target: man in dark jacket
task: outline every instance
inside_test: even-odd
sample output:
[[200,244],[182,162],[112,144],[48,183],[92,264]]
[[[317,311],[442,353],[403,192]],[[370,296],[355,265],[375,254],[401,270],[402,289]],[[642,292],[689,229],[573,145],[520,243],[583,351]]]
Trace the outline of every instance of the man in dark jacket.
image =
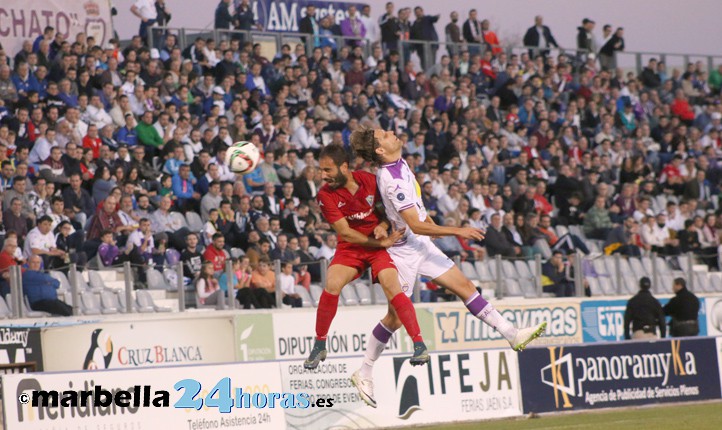
[[463,41],[461,34],[461,30],[458,24],[458,12],[454,11],[450,15],[450,23],[445,27],[445,31],[447,47],[448,52],[450,57],[460,53],[461,43],[462,45]]
[[231,28],[233,20],[232,16],[229,9],[230,5],[230,0],[221,0],[217,7],[215,11],[214,28],[217,29],[227,30]]
[[559,47],[548,26],[543,25],[543,18],[540,14],[535,17],[535,25],[529,28],[525,34],[523,41],[524,45],[529,48],[529,54],[530,58],[534,58],[539,55],[545,57],[549,54],[549,49],[532,49],[531,47],[545,48],[554,47]]
[[564,262],[564,253],[558,250],[553,252],[552,256],[542,267],[542,274],[550,280],[552,284],[543,287],[543,291],[547,293],[553,293],[557,297],[572,297],[575,293],[575,289],[574,282],[569,279],[566,272],[566,268]]
[[577,48],[579,51],[579,57],[585,59],[589,53],[596,53],[597,49],[593,33],[592,33],[595,26],[595,22],[587,18],[582,21],[582,26],[578,27],[577,42]]
[[[424,10],[418,6],[414,8],[414,11],[416,19],[411,28],[411,39],[438,42],[438,35],[434,26],[439,19],[439,15],[432,16],[428,15],[424,15]],[[430,62],[428,65],[425,61],[426,59],[424,45],[417,45],[415,48],[420,60],[420,64],[425,68],[430,67],[436,57],[436,53],[438,48],[438,44],[430,44]]]
[[624,40],[624,31],[622,27],[619,27],[613,35],[606,42],[601,48],[599,52],[600,56],[600,63],[603,70],[616,70],[616,52],[623,51],[625,47]]
[[[651,280],[647,277],[643,277],[640,281],[640,291],[628,301],[624,316],[624,333],[625,339],[654,339],[658,338],[656,328],[659,327],[660,337],[664,338],[666,334],[665,319],[662,307],[658,300],[654,298],[650,291],[651,285]],[[630,337],[630,323],[632,333]]]
[[[306,16],[300,20],[299,25],[299,32],[301,33],[308,34],[313,36],[313,45],[317,46],[319,31],[319,25],[316,19],[315,14],[315,5],[308,5],[306,9]],[[304,37],[304,43],[306,43],[306,39]]]
[[662,84],[661,79],[657,71],[657,58],[651,58],[648,63],[648,66],[644,68],[639,78],[645,88],[654,89],[658,88]]
[[487,253],[491,258],[497,255],[501,255],[504,257],[515,257],[522,251],[519,247],[509,242],[506,236],[502,230],[502,220],[500,214],[493,214],[491,218],[491,225],[489,229],[487,229],[484,242]]
[[391,2],[386,2],[386,12],[379,19],[379,24],[381,31],[381,38],[384,51],[385,52],[398,49],[398,42],[400,34],[398,17],[394,13],[394,4]]
[[29,269],[24,272],[22,276],[23,292],[28,299],[32,310],[47,312],[53,315],[64,316],[71,316],[73,312],[72,307],[58,299],[57,294],[57,290],[60,285],[58,280],[41,271],[42,260],[39,255],[31,255],[28,260]]
[[481,23],[477,18],[477,12],[474,8],[469,11],[469,17],[464,23],[462,29],[462,33],[464,40],[468,43],[473,45],[469,46],[468,49],[470,56],[478,55],[482,52],[479,44],[483,43],[483,37]]
[[673,282],[673,290],[675,295],[663,308],[664,314],[672,318],[670,325],[670,333],[672,337],[696,336],[699,334],[698,315],[700,307],[699,299],[690,291],[686,287],[686,282],[684,278],[676,278]]

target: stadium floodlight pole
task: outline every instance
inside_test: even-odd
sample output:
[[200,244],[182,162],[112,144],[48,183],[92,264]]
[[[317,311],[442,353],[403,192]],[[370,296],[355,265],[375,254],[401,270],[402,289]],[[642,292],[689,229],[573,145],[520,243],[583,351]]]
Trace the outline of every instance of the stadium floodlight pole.
[[537,292],[537,297],[542,297],[543,293],[542,272],[542,268],[541,255],[537,253],[534,257],[534,271],[533,271],[536,290]]
[[233,285],[233,264],[231,260],[226,260],[226,264],[225,268],[226,272],[226,281],[227,293],[228,297],[227,298],[230,309],[235,309],[235,285]]
[[497,254],[495,257],[495,267],[496,271],[495,275],[496,281],[496,295],[497,299],[502,299],[504,295],[503,286],[502,268],[502,264],[501,255]]
[[133,278],[132,274],[131,265],[129,261],[123,262],[123,267],[125,287],[126,313],[130,314],[133,313],[133,302],[134,300],[132,295],[133,285]]
[[69,275],[71,299],[73,310],[73,315],[80,315],[80,305],[78,283],[78,278],[77,266],[74,262],[70,266]]
[[177,286],[179,305],[179,312],[185,312],[186,308],[185,293],[186,293],[184,285],[183,268],[183,264],[180,260],[175,267],[177,280]]

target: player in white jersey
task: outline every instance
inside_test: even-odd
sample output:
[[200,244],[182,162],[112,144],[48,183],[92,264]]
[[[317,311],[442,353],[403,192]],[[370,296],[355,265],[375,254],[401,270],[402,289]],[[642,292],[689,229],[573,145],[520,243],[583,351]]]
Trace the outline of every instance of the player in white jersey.
[[[406,235],[387,250],[397,267],[403,291],[408,295],[412,294],[417,274],[424,275],[462,299],[470,312],[500,333],[515,351],[521,351],[529,343],[541,335],[546,327],[546,322],[534,327],[517,329],[480,295],[473,284],[450,259],[433,244],[429,236],[459,236],[466,239],[483,240],[483,231],[475,228],[437,226],[427,214],[421,198],[420,188],[413,173],[402,158],[403,142],[397,138],[393,132],[379,129],[361,129],[353,132],[350,139],[352,148],[356,155],[379,166],[377,183],[386,211],[386,215],[395,230],[405,229]],[[373,391],[372,371],[374,363],[383,351],[392,333],[401,326],[397,316],[390,310],[374,329],[368,343],[362,367],[353,374],[352,381],[367,404],[376,407]]]

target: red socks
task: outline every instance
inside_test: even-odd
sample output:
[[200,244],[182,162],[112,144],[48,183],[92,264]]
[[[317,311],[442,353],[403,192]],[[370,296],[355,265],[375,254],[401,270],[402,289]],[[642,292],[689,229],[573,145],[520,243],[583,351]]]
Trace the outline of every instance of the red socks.
[[407,296],[403,292],[398,294],[391,300],[391,304],[394,308],[399,318],[413,342],[419,342],[423,341],[420,331],[420,329],[413,304]]
[[339,297],[338,295],[334,295],[324,290],[321,295],[317,309],[316,322],[316,340],[326,340],[327,335],[337,310]]

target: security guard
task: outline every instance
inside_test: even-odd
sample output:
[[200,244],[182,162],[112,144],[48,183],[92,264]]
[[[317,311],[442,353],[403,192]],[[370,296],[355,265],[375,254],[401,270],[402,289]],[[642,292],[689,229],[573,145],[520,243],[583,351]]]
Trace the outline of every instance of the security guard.
[[[659,327],[660,334],[663,339],[666,335],[665,319],[662,307],[658,300],[654,298],[650,291],[651,285],[651,280],[647,277],[640,278],[640,291],[633,297],[629,301],[624,316],[624,329],[625,339],[657,339],[657,334],[656,327]],[[632,327],[632,334],[630,338],[630,323]]]
[[698,315],[700,307],[699,299],[690,291],[686,287],[686,282],[684,278],[676,278],[673,282],[673,289],[675,295],[664,307],[664,313],[672,318],[670,325],[670,333],[672,337],[695,336],[699,334]]

